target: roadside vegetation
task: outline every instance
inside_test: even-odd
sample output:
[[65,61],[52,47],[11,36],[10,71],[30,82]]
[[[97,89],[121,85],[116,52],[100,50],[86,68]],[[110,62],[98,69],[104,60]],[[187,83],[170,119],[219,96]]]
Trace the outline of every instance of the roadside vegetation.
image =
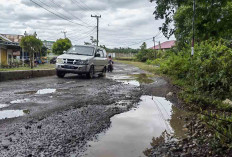
[[[179,86],[181,90],[177,95],[186,103],[185,107],[190,110],[195,112],[197,116],[207,127],[214,134],[210,139],[209,143],[214,153],[222,155],[226,152],[231,152],[232,148],[232,83],[232,35],[231,20],[227,21],[232,17],[232,2],[228,0],[218,1],[220,0],[210,1],[204,1],[196,0],[196,22],[194,26],[196,30],[195,38],[194,55],[191,56],[192,29],[193,1],[183,1],[173,0],[161,1],[153,1],[157,4],[154,13],[156,19],[163,19],[165,21],[160,29],[167,38],[174,34],[177,40],[175,48],[165,51],[159,50],[147,49],[145,43],[142,44],[139,51],[136,56],[135,62],[123,61],[121,62],[132,64],[142,69],[156,74],[168,76],[175,85]],[[169,24],[174,22],[174,28],[170,28]]]
[[120,61],[120,62],[133,65],[157,75],[162,75],[167,76],[171,79],[172,83],[180,87],[181,91],[178,93],[178,97],[184,101],[187,109],[196,113],[198,117],[203,121],[214,134],[213,138],[210,142],[212,148],[220,154],[221,153],[232,148],[232,117],[231,113],[232,109],[232,84],[231,86],[232,78],[232,53],[231,42],[223,39],[215,40],[211,39],[200,43],[195,46],[195,55],[191,57],[191,48],[187,46],[181,50],[175,48],[171,50],[156,52],[160,58],[154,59],[154,50],[141,49],[137,55],[134,61]]
[[63,54],[63,52],[68,50],[68,49],[72,47],[72,45],[71,41],[67,38],[63,39],[59,39],[53,44],[52,48],[52,52],[57,55],[59,55]]
[[[55,65],[53,64],[46,63],[44,64],[40,64],[34,67],[33,70],[42,70],[51,69],[55,69]],[[30,66],[28,65],[26,65],[24,66],[12,68],[0,68],[0,71],[11,71],[26,70],[32,70]]]

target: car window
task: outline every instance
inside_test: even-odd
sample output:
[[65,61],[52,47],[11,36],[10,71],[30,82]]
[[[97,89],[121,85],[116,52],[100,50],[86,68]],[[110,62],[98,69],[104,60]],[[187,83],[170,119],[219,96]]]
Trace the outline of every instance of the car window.
[[100,57],[103,58],[104,56],[104,54],[102,50],[98,50],[96,53],[96,54],[100,54]]
[[100,50],[99,53],[100,53],[100,57],[102,57],[103,59],[104,55],[104,54],[102,50]]
[[93,47],[81,46],[74,46],[68,50],[67,53],[68,54],[83,55],[92,56],[94,51],[94,48]]

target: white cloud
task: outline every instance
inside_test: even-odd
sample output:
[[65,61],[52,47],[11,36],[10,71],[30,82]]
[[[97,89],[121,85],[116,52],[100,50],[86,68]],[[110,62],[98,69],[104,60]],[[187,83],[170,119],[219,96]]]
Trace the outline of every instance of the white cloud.
[[[100,19],[100,29],[99,36],[100,44],[103,44],[109,47],[125,47],[130,46],[137,49],[141,44],[139,42],[149,38],[152,39],[147,41],[148,46],[153,46],[152,37],[159,32],[158,28],[162,25],[162,21],[156,21],[152,14],[154,10],[154,4],[146,0],[73,0],[32,0],[47,9],[46,10],[31,2],[30,0],[1,0],[0,7],[0,33],[7,34],[22,34],[26,31],[30,33],[36,31],[40,39],[45,40],[56,40],[63,37],[62,30],[67,30],[67,36],[72,40],[73,44],[83,44],[84,41],[89,41],[89,35],[96,36],[96,29],[93,27],[85,27],[87,25],[96,26],[96,19],[91,17],[91,13],[93,15],[97,14],[103,16]],[[166,41],[168,39],[161,37],[156,40]],[[46,11],[49,10],[55,14]],[[85,26],[79,26],[84,24]]]

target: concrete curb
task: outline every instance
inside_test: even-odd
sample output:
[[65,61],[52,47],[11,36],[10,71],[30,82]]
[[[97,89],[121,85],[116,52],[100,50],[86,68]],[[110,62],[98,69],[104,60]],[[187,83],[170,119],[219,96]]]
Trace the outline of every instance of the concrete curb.
[[39,77],[51,76],[56,74],[56,70],[54,69],[50,69],[46,70],[28,70],[12,71],[4,71],[0,72],[0,82],[4,81],[13,80],[25,79]]

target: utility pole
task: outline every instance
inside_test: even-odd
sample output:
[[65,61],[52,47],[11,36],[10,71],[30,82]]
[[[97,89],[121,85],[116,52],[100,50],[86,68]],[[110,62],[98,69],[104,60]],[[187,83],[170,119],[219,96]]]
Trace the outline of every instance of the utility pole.
[[66,35],[67,31],[61,31],[61,33],[64,33],[64,37],[66,40]]
[[97,20],[97,47],[99,43],[99,18],[101,18],[101,15],[97,16],[96,14],[95,16],[91,15],[91,17],[95,17]]
[[155,48],[155,37],[153,37],[154,46],[155,58],[156,60],[157,56]]
[[193,0],[193,13],[192,26],[192,30],[193,34],[192,38],[192,42],[191,55],[192,57],[194,54],[194,49],[195,35],[195,0]]

